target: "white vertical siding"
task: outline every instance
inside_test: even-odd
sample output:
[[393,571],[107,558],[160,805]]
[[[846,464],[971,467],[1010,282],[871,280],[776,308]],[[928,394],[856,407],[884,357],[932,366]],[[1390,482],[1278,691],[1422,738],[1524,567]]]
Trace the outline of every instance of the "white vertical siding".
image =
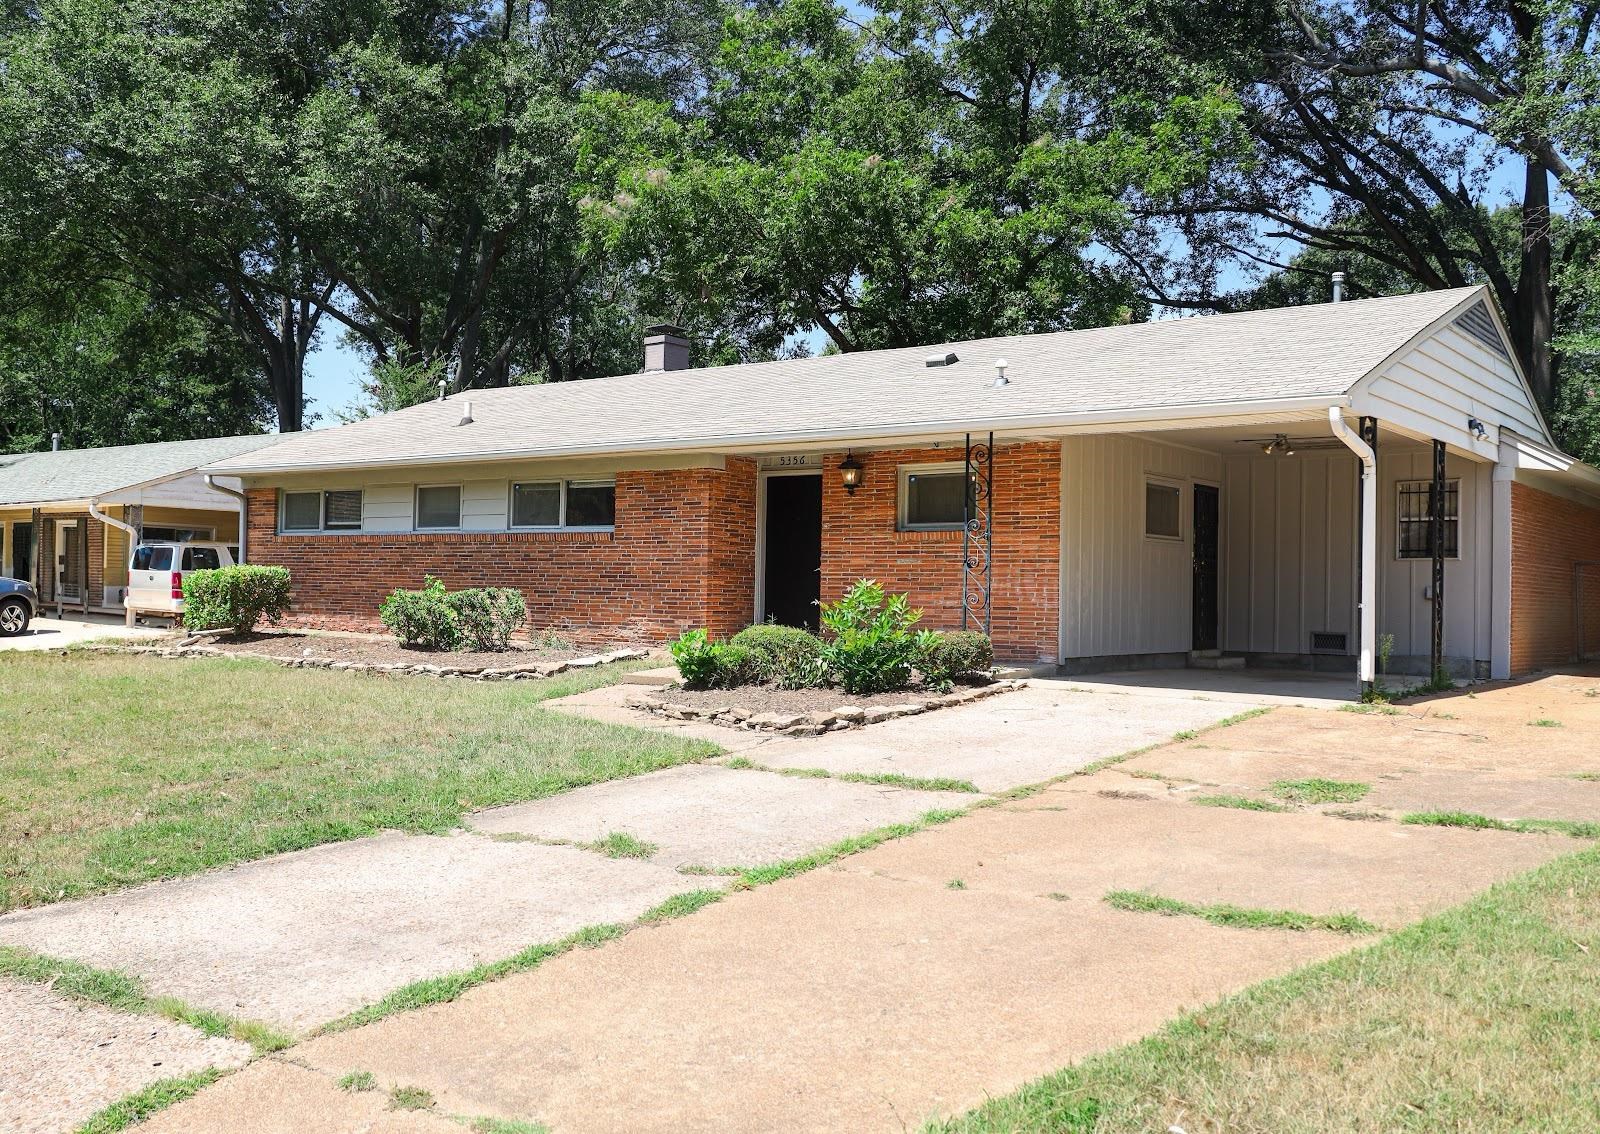
[[1231,456],[1226,459],[1222,496],[1223,511],[1221,645],[1224,651],[1301,654],[1309,652],[1312,632],[1346,633],[1354,645],[1355,545],[1358,467],[1353,454],[1337,451],[1302,451],[1291,457]]
[[[1069,437],[1062,443],[1062,643],[1065,657],[1091,657],[1126,654],[1186,652],[1191,646],[1192,569],[1192,482],[1221,483],[1222,460],[1211,454],[1123,435]],[[1145,479],[1152,475],[1181,483],[1184,538],[1180,541],[1147,539],[1144,534]]]

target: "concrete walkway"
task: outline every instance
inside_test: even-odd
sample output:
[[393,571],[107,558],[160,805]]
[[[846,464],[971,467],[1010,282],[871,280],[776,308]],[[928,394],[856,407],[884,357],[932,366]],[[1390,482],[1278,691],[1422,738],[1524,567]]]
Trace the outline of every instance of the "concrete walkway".
[[[293,1064],[261,1064],[152,1119],[149,1131],[225,1131],[271,1099],[262,1130],[290,1112],[306,1118],[297,1131],[344,1131],[365,1128],[317,1116],[314,1101],[337,1077],[358,1069],[431,1092],[437,1113],[545,1122],[554,1130],[899,1131],[962,1109],[1095,1051],[1141,1036],[1183,1009],[1368,940],[1334,933],[1228,929],[1193,919],[1116,911],[1102,900],[1109,889],[1140,889],[1183,900],[1358,915],[1390,927],[1455,904],[1491,882],[1587,844],[1564,836],[1445,829],[1343,819],[1311,809],[1281,815],[1195,805],[1214,772],[1259,792],[1286,766],[1332,777],[1349,754],[1385,747],[1392,730],[1432,728],[1426,709],[1394,718],[1289,710],[1152,752],[1125,766],[1163,780],[1109,770],[993,807],[784,882],[732,895],[705,910],[469,992],[459,1000],[308,1042],[288,1053]],[[1485,711],[1471,724],[1489,737],[1478,771],[1513,790],[1526,779],[1514,758],[1495,758],[1529,727],[1515,708]],[[1287,737],[1300,737],[1282,765],[1245,776],[1234,756],[1270,751]],[[1600,762],[1593,752],[1546,759],[1544,774],[1569,778]],[[1594,683],[1545,692],[1558,712],[1583,713]],[[1460,755],[1370,763],[1397,775],[1461,759]],[[1170,771],[1182,759],[1193,780]]]
[[160,638],[167,634],[166,629],[151,627],[128,628],[121,617],[106,615],[69,615],[60,619],[46,616],[33,619],[28,630],[17,636],[0,636],[0,651],[38,651],[64,648],[85,643],[114,638]]

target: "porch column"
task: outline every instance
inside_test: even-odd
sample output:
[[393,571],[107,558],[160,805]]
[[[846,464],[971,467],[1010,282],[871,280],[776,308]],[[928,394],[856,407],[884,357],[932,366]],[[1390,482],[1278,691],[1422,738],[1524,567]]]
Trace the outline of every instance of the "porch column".
[[1492,490],[1492,535],[1493,561],[1491,624],[1492,629],[1490,677],[1501,681],[1511,676],[1512,594],[1512,487],[1515,478],[1516,456],[1514,447],[1503,440],[1500,444],[1500,455],[1493,471]]
[[1431,618],[1432,622],[1430,678],[1436,683],[1444,676],[1445,514],[1445,501],[1447,489],[1446,470],[1446,444],[1435,439],[1432,443],[1433,466],[1430,493],[1430,545],[1432,557],[1431,597],[1432,601]]
[[992,617],[991,585],[992,579],[993,481],[994,440],[992,431],[985,440],[975,442],[971,434],[966,435],[965,468],[967,491],[964,506],[961,628],[965,631],[974,615],[980,620],[982,633],[991,634]]
[[1378,426],[1376,418],[1363,416],[1360,420],[1359,432],[1351,429],[1340,408],[1334,405],[1328,412],[1330,427],[1335,436],[1358,457],[1360,463],[1359,550],[1358,585],[1359,596],[1358,613],[1358,692],[1364,696],[1372,690],[1376,681],[1375,647],[1376,643],[1377,540],[1378,505],[1377,486],[1377,448]]

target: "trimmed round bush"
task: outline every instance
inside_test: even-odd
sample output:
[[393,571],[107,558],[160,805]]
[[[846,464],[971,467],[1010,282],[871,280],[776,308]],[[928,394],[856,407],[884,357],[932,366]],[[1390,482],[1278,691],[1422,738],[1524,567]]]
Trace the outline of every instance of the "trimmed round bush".
[[771,624],[758,624],[742,630],[730,640],[730,644],[747,651],[754,680],[774,683],[789,689],[817,687],[827,683],[827,669],[823,658],[824,646],[820,639],[800,628]]
[[190,572],[183,578],[184,626],[191,630],[231,629],[235,634],[250,634],[264,620],[275,624],[288,611],[290,598],[290,572],[284,567],[245,564]]
[[684,686],[689,689],[731,688],[752,681],[754,668],[750,651],[730,642],[719,643],[712,640],[705,629],[694,629],[684,633],[669,646]]
[[455,619],[461,642],[468,648],[485,651],[507,650],[511,636],[527,621],[527,606],[522,592],[516,589],[491,587],[466,589],[448,593],[445,601]]
[[380,619],[403,645],[440,650],[454,650],[461,642],[461,634],[455,613],[451,608],[444,583],[435,577],[426,576],[421,590],[398,589],[390,593],[380,607]]
[[994,659],[992,643],[989,637],[977,631],[955,631],[924,636],[917,667],[930,684],[939,685],[963,678],[986,672],[992,668]]

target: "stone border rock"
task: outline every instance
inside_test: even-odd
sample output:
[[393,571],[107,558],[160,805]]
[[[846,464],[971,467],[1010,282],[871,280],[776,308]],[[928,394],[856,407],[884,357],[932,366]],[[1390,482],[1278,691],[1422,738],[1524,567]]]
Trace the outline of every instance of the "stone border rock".
[[478,670],[422,663],[374,663],[306,657],[278,657],[270,655],[239,653],[208,646],[171,646],[101,645],[85,647],[103,652],[147,655],[168,658],[217,657],[230,658],[250,658],[277,663],[285,667],[459,678],[482,681],[542,679],[571,670],[592,668],[614,662],[648,657],[652,651],[640,648],[624,648],[601,654],[564,660]]
[[658,716],[681,720],[696,720],[749,730],[775,733],[792,736],[814,736],[969,703],[1026,686],[1027,680],[1009,679],[963,689],[929,698],[910,700],[903,705],[853,706],[842,696],[840,708],[802,713],[750,712],[732,705],[701,708],[646,694],[636,694],[625,700],[627,705]]

